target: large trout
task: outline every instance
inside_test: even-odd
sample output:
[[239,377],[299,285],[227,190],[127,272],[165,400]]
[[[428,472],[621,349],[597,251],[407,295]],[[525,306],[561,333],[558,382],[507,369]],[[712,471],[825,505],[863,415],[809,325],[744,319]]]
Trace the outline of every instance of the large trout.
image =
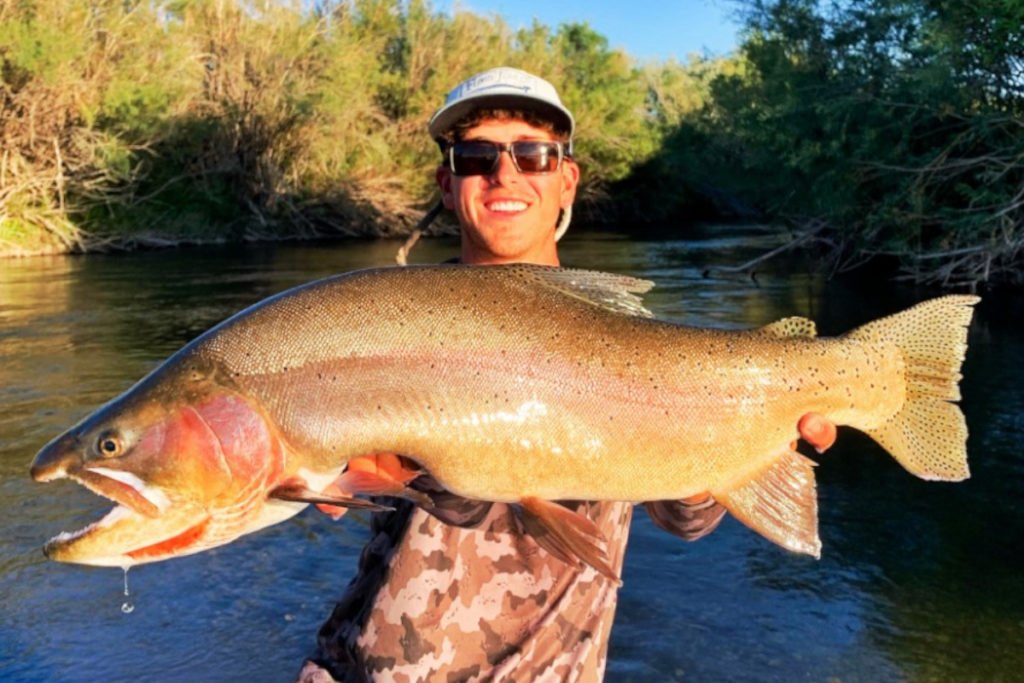
[[125,566],[197,552],[290,517],[309,503],[364,506],[346,463],[374,453],[401,454],[459,497],[515,503],[544,546],[568,559],[581,558],[607,574],[593,526],[554,500],[672,501],[711,496],[750,527],[793,551],[819,554],[813,463],[793,449],[809,416],[824,424],[850,425],[869,434],[915,476],[952,481],[967,478],[965,421],[955,401],[974,296],[946,296],[858,328],[840,338],[816,338],[813,322],[793,317],[753,331],[716,331],[652,320],[637,298],[651,283],[615,275],[532,266],[434,266],[365,270],[313,282],[258,303],[198,337],[122,395],[43,448],[31,468],[38,482],[68,477],[119,504],[104,518],[82,531],[51,539],[45,550],[52,559],[87,564]]

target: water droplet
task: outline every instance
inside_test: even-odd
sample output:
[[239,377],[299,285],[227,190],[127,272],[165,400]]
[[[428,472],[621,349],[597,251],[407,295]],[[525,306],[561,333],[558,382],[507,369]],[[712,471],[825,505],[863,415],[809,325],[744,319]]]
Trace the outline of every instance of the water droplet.
[[122,567],[124,575],[124,593],[125,600],[121,606],[122,613],[129,614],[133,612],[135,608],[130,600],[130,596],[128,582],[128,572],[130,567]]

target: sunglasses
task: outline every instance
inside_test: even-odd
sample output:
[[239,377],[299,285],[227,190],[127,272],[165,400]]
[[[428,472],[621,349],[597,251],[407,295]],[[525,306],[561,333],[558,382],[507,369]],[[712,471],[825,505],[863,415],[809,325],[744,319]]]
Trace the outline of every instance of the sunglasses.
[[469,140],[454,142],[447,150],[447,162],[454,176],[490,175],[497,169],[502,152],[508,151],[518,172],[525,174],[544,174],[556,171],[560,166],[563,159],[570,153],[561,142],[524,140],[505,144],[484,140]]

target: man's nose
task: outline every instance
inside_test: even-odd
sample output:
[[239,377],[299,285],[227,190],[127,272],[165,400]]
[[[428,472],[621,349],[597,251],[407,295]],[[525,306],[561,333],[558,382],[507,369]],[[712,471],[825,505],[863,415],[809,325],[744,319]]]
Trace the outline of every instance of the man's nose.
[[500,151],[497,165],[491,175],[494,180],[501,184],[506,184],[512,182],[517,182],[519,178],[519,172],[512,157],[511,149],[505,149]]

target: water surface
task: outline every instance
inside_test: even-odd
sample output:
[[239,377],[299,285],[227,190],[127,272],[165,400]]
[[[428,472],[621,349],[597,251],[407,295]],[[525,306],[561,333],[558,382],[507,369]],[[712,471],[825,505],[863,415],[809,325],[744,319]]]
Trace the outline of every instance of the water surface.
[[[31,457],[45,442],[125,388],[193,337],[249,303],[319,276],[392,262],[395,242],[344,243],[215,248],[0,261],[0,592],[6,617],[0,627],[0,681],[289,681],[315,646],[316,631],[347,583],[367,534],[365,519],[355,512],[336,523],[310,509],[293,519],[214,551],[131,570],[133,614],[122,614],[122,572],[50,563],[39,550],[49,536],[99,518],[111,504],[68,482],[37,485],[26,476]],[[981,306],[971,332],[963,389],[973,478],[961,484],[926,483],[913,478],[868,439],[847,431],[817,469],[823,551],[820,561],[785,552],[730,519],[700,543],[687,544],[654,528],[641,510],[636,514],[611,644],[607,681],[1014,681],[1024,669],[1024,509],[1024,471],[1019,454],[1024,435],[1024,306],[1009,296],[992,295]],[[826,282],[798,260],[773,265],[756,277],[705,275],[708,268],[743,261],[775,243],[772,234],[748,230],[717,229],[687,241],[634,241],[614,236],[571,233],[562,248],[565,264],[638,275],[658,282],[646,301],[659,316],[692,325],[732,328],[761,325],[788,314],[814,317],[823,333],[835,334],[935,294],[880,282]],[[456,253],[452,242],[429,241],[416,247],[413,261],[438,262]]]

